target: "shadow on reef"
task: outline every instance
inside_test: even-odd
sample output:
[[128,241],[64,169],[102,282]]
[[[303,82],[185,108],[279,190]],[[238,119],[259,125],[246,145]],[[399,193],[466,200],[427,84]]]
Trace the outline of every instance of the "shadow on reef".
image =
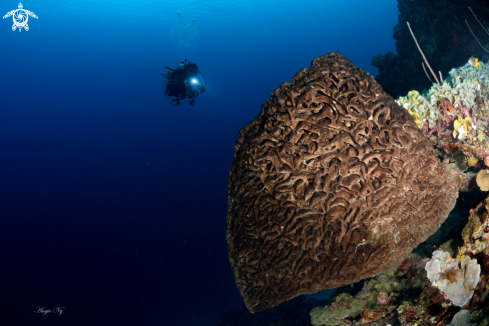
[[413,250],[414,253],[424,257],[431,257],[431,255],[436,248],[442,244],[444,244],[444,250],[449,251],[453,255],[459,246],[463,244],[463,241],[461,235],[462,230],[467,222],[467,213],[471,208],[476,206],[479,202],[483,201],[486,196],[486,194],[478,190],[474,190],[469,192],[460,192],[456,205],[445,221],[435,233]]
[[428,89],[432,84],[425,74],[422,65],[423,59],[416,46],[406,23],[409,22],[420,46],[436,74],[441,71],[444,80],[448,75],[448,71],[455,67],[462,66],[471,57],[478,57],[480,61],[488,62],[489,54],[483,50],[471,33],[464,20],[466,20],[477,38],[487,50],[489,45],[489,36],[485,33],[468,8],[470,6],[481,23],[487,28],[489,27],[489,2],[472,0],[465,1],[451,0],[434,1],[430,0],[398,0],[398,6],[399,12],[398,23],[394,28],[393,36],[396,41],[396,48],[398,55],[388,51],[386,55],[378,54],[372,58],[372,65],[378,68],[380,73],[375,78],[387,93],[395,98],[405,94],[412,89],[422,90]]

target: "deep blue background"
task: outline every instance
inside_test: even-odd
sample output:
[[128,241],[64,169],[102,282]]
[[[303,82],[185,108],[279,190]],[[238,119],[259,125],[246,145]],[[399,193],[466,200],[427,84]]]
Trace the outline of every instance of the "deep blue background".
[[[25,9],[32,11],[40,18],[29,18],[30,31],[11,31],[12,17],[0,21],[0,325],[213,325],[214,315],[241,303],[227,260],[225,229],[228,172],[238,131],[259,112],[261,105],[278,85],[289,80],[300,69],[309,65],[313,58],[337,50],[374,76],[378,71],[369,64],[374,54],[395,51],[392,30],[397,21],[396,0],[312,1],[247,0],[167,1],[77,1],[30,0],[23,3]],[[171,107],[162,94],[164,65],[174,67],[185,58],[196,62],[208,81],[207,93],[197,98],[196,106]],[[37,306],[51,309],[56,306],[66,307],[60,316],[34,314]],[[0,16],[18,7],[18,1],[0,1]]]

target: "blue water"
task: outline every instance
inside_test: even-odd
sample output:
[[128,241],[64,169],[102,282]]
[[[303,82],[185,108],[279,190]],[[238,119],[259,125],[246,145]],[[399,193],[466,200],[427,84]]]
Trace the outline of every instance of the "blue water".
[[[301,1],[256,0],[160,1],[77,1],[29,0],[22,3],[25,9],[34,12],[39,18],[28,18],[29,31],[12,31],[12,17],[0,20],[0,247],[2,262],[0,272],[0,325],[215,325],[213,316],[242,303],[235,285],[227,259],[225,232],[228,172],[238,131],[258,113],[262,104],[279,84],[288,81],[300,69],[310,65],[311,59],[333,51],[340,52],[373,76],[378,73],[369,63],[374,54],[395,50],[392,32],[397,20],[396,0],[335,1],[323,0]],[[185,100],[180,107],[170,106],[163,94],[165,66],[174,67],[185,58],[197,64],[207,80],[207,92],[197,98],[193,108]],[[19,2],[3,0],[0,4],[0,16],[17,8]],[[64,307],[63,313],[34,313],[37,307],[51,308]]]

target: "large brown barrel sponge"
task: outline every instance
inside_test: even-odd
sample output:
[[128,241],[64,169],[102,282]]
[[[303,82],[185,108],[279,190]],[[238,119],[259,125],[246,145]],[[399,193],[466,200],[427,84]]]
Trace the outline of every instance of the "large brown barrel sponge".
[[262,107],[260,114],[239,132],[228,182],[229,191],[226,236],[230,263],[238,289],[248,309],[255,312],[270,308],[299,295],[347,285],[386,271],[399,263],[421,242],[436,231],[456,203],[460,181],[437,157],[432,147],[407,112],[386,95],[374,78],[337,52],[313,59],[311,68],[303,68],[287,83],[280,85]]

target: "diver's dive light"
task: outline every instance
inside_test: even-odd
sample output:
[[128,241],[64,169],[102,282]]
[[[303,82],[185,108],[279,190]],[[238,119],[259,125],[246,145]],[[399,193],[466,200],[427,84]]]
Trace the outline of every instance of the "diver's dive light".
[[198,82],[199,81],[195,78],[192,78],[191,80],[192,84],[197,84]]

